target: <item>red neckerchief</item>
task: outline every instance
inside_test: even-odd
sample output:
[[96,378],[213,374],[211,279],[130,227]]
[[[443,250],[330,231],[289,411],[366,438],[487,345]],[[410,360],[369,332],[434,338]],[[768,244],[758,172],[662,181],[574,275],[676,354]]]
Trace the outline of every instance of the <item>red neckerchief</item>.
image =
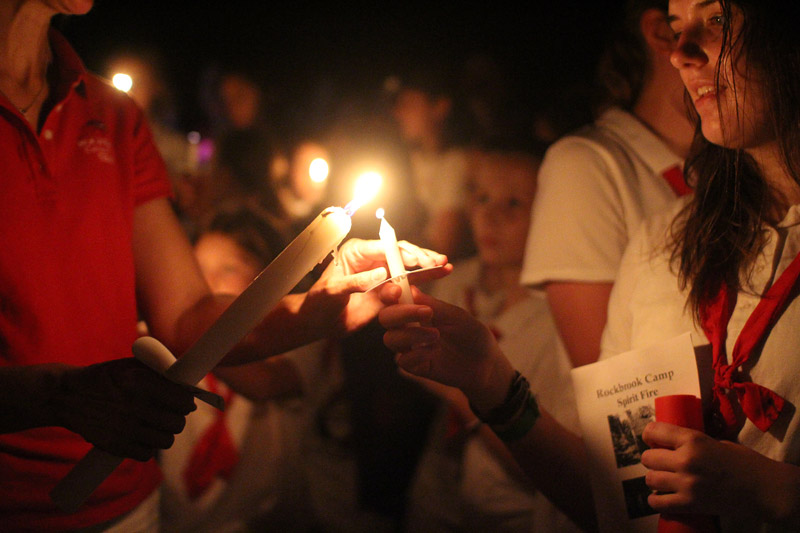
[[686,183],[682,169],[679,165],[675,165],[662,172],[662,176],[676,195],[676,196],[681,197],[692,192],[692,188]]
[[[186,467],[183,472],[183,477],[190,500],[196,500],[210,487],[214,480],[218,477],[226,480],[230,478],[239,459],[238,451],[225,421],[225,411],[216,411],[215,419],[202,435],[193,449]],[[218,393],[216,379],[209,373],[207,382],[210,392]],[[226,407],[233,398],[233,392],[229,389],[224,396]]]
[[767,331],[776,323],[786,306],[800,274],[800,253],[763,296],[747,321],[735,343],[730,364],[727,364],[725,345],[728,325],[736,301],[731,301],[729,287],[725,284],[714,299],[701,305],[700,312],[702,326],[712,345],[714,374],[714,402],[729,429],[736,427],[735,413],[725,389],[735,390],[743,413],[762,431],[767,431],[783,409],[785,400],[773,391],[755,383],[737,380],[733,373],[747,362],[756,346],[763,345]]

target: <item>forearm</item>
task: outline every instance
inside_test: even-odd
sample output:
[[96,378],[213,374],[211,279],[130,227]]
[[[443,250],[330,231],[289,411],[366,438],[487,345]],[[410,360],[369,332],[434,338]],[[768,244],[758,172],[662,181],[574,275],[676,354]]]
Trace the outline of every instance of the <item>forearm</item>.
[[286,357],[278,356],[246,365],[235,366],[217,367],[214,372],[216,376],[227,384],[234,391],[248,399],[255,402],[298,396],[303,393],[300,378],[293,364]]
[[44,364],[38,365],[0,368],[0,433],[9,433],[33,428],[58,425],[58,414],[53,400],[59,389],[62,374],[71,367],[61,364]]
[[[578,525],[588,531],[596,530],[596,517],[590,485],[588,479],[589,465],[582,439],[565,428],[546,412],[542,411],[540,417],[526,435],[520,439],[506,444],[517,463],[536,488]],[[496,377],[485,382],[486,386],[465,392],[475,408],[484,413],[505,402],[514,371],[504,358],[500,358],[496,369],[493,373]]]
[[562,426],[546,412],[542,412],[541,416],[528,434],[518,441],[506,444],[519,465],[535,486],[539,490],[555,505],[578,525],[588,532],[597,530],[596,516],[591,489],[588,477],[589,471],[588,459],[582,439]]
[[[267,316],[225,356],[219,365],[224,366],[240,365],[262,360],[268,357],[281,354],[324,337],[328,332],[321,327],[310,323],[301,311],[307,293],[286,295]],[[233,296],[221,295],[211,295],[198,302],[184,313],[179,320],[179,328],[178,341],[175,346],[169,346],[177,354],[184,353],[219,317],[233,300]]]
[[800,467],[792,464],[776,462],[775,469],[762,469],[762,487],[755,499],[756,512],[768,522],[778,524],[790,530],[800,530]]

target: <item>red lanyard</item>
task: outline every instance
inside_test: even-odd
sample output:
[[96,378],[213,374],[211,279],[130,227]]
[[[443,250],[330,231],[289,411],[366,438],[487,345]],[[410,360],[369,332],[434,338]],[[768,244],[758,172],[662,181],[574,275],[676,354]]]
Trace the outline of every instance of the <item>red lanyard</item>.
[[734,346],[730,364],[727,363],[725,345],[727,334],[727,326],[732,314],[735,301],[731,301],[729,287],[725,284],[714,299],[701,305],[700,313],[702,326],[712,345],[713,355],[715,405],[729,429],[736,427],[735,413],[726,389],[735,391],[742,411],[761,431],[767,431],[783,409],[785,400],[773,391],[755,383],[740,380],[734,373],[738,368],[747,363],[754,349],[763,345],[766,335],[784,311],[800,274],[800,253],[761,299],[744,326]]
[[679,165],[675,165],[662,172],[662,177],[666,180],[670,187],[676,195],[676,196],[681,197],[692,192],[692,188],[685,182],[683,171]]

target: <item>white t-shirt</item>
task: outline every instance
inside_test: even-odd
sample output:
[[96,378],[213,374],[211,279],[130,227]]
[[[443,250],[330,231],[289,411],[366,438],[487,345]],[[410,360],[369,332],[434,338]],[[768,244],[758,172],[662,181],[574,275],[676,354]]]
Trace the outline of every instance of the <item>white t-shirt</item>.
[[[675,273],[670,268],[668,251],[664,245],[666,232],[681,203],[674,208],[648,220],[632,240],[620,266],[619,274],[610,298],[608,320],[602,341],[602,358],[662,341],[691,330],[694,346],[709,344],[700,326],[695,326],[685,307],[686,294],[679,289]],[[800,299],[795,296],[767,337],[762,350],[751,355],[748,369],[751,380],[772,390],[794,405],[800,402],[800,336]],[[754,294],[762,293],[787,267],[800,251],[800,206],[793,206],[776,229],[768,227],[769,240],[755,267],[752,278],[753,295],[745,291],[739,293],[734,311],[728,326],[727,353],[731,353],[736,339],[759,300]],[[791,408],[786,408],[768,433],[762,432],[748,419],[737,436],[740,443],[772,459],[800,465],[800,419]],[[761,531],[758,525],[743,517],[736,517],[725,521],[724,531]],[[710,384],[705,384],[702,395],[710,394]],[[701,369],[701,377],[711,369]],[[766,531],[781,531],[767,526]]]
[[[528,297],[502,312],[501,303],[476,290],[481,265],[475,257],[457,265],[451,275],[436,282],[430,292],[434,297],[471,310],[498,335],[499,345],[514,367],[528,379],[539,404],[570,430],[579,434],[579,425],[570,375],[571,364],[560,341],[544,295],[530,291]],[[475,526],[475,530],[491,530],[580,531],[540,493],[528,489],[508,474],[504,468],[479,438],[472,438],[466,445],[462,467],[461,492],[472,512],[468,518],[470,527]],[[475,296],[468,298],[469,291]]]
[[669,206],[677,197],[662,174],[677,165],[682,168],[682,160],[668,149],[660,139],[631,114],[613,107],[600,116],[595,123],[559,140],[548,149],[538,175],[538,188],[532,215],[521,279],[525,285],[537,285],[550,281],[613,282],[622,255],[629,239],[644,218]]

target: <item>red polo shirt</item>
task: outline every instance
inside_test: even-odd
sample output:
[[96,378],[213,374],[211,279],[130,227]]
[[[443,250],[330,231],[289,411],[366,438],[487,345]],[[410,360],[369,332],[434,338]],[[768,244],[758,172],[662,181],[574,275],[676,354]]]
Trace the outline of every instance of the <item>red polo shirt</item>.
[[[53,362],[86,365],[131,355],[130,347],[136,336],[135,277],[131,243],[134,207],[170,193],[167,174],[143,115],[130,98],[88,72],[63,37],[52,30],[50,38],[60,82],[56,90],[57,102],[38,135],[10,102],[0,95],[0,338],[0,364],[9,366]],[[0,436],[0,530],[65,530],[100,523],[129,512],[149,495],[161,482],[157,463],[126,460],[75,515],[63,515],[50,501],[48,492],[90,448],[80,436],[62,428],[41,428]]]

